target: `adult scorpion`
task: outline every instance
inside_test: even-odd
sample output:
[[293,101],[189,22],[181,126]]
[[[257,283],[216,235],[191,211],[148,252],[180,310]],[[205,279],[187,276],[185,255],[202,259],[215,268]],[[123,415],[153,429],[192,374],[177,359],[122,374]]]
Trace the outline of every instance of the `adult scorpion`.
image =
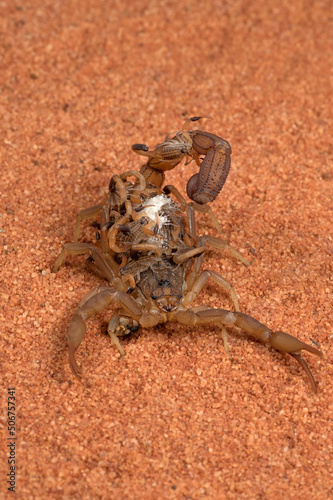
[[[314,392],[318,392],[315,381],[302,353],[302,349],[322,357],[321,351],[282,331],[274,331],[249,315],[240,312],[236,293],[228,281],[213,270],[201,270],[206,247],[211,246],[218,249],[227,249],[245,264],[249,263],[222,239],[210,236],[197,236],[195,218],[196,204],[187,203],[175,187],[166,185],[163,193],[161,188],[164,178],[164,169],[159,170],[150,159],[140,172],[132,171],[111,177],[108,199],[103,203],[79,212],[75,230],[74,242],[65,245],[53,268],[53,272],[57,272],[67,254],[89,254],[87,261],[90,268],[103,278],[109,281],[109,286],[96,287],[83,297],[70,323],[68,331],[69,363],[74,375],[80,378],[82,371],[75,359],[75,353],[86,333],[86,320],[111,305],[115,308],[108,326],[108,333],[123,357],[125,353],[118,339],[139,327],[153,327],[160,323],[172,321],[189,326],[214,324],[220,327],[226,350],[227,342],[225,325],[237,326],[264,344],[294,357],[306,372]],[[190,307],[210,277],[216,284],[227,290],[234,305],[234,311],[204,306]],[[88,243],[78,243],[81,220],[90,218],[100,218],[95,225],[99,230],[100,248]],[[128,180],[134,176],[134,183]],[[169,195],[174,194],[176,201]]]

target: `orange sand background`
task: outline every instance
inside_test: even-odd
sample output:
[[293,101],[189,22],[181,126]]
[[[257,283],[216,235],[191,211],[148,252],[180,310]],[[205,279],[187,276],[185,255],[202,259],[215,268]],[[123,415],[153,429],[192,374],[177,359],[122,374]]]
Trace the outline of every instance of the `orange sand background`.
[[[17,455],[16,498],[40,498],[107,499],[324,499],[333,497],[332,360],[332,132],[332,2],[299,1],[114,1],[90,0],[0,2],[1,229],[1,331],[0,344],[2,391],[0,419],[7,439],[7,387],[16,387]],[[141,331],[141,335],[123,343],[127,354],[122,361],[104,332],[110,311],[89,320],[87,334],[77,356],[85,374],[81,383],[72,376],[67,363],[66,328],[82,296],[102,281],[85,269],[84,257],[70,258],[55,276],[49,272],[64,243],[71,240],[77,211],[100,201],[112,174],[141,166],[142,160],[129,150],[132,143],[143,142],[152,146],[163,140],[166,134],[180,129],[186,116],[212,115],[213,119],[199,125],[232,143],[232,170],[221,194],[212,207],[221,224],[224,237],[248,259],[255,258],[249,269],[224,252],[207,251],[206,267],[221,273],[233,284],[239,296],[241,309],[275,329],[282,329],[306,341],[320,342],[324,360],[305,354],[319,387],[318,395],[313,394],[306,376],[292,358],[267,349],[230,327],[231,364],[224,350],[218,328],[185,328],[173,323]],[[211,282],[200,295],[197,303],[232,309],[229,297]],[[194,164],[171,171],[166,180],[182,190],[196,168]],[[7,450],[1,457],[1,498],[6,498]],[[217,234],[206,217],[200,216],[199,233]],[[83,241],[94,235],[86,224]]]

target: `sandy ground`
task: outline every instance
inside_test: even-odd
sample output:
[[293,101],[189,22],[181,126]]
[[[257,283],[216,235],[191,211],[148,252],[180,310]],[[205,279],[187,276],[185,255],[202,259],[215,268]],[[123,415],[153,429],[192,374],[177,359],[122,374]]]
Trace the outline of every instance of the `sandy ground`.
[[[0,2],[0,65],[1,192],[0,196],[1,278],[0,344],[2,393],[0,418],[4,431],[2,439],[0,498],[9,497],[7,475],[10,471],[7,423],[7,390],[15,387],[16,409],[15,474],[16,498],[131,499],[324,499],[333,497],[332,342],[332,130],[332,2],[284,1],[121,1],[83,0],[25,2]],[[89,320],[87,335],[76,357],[85,371],[81,383],[71,373],[67,363],[66,329],[78,303],[87,291],[103,282],[87,270],[84,257],[70,257],[56,275],[49,272],[64,243],[72,239],[77,210],[100,202],[112,174],[139,167],[143,161],[129,149],[132,143],[144,142],[154,147],[166,134],[180,129],[187,116],[212,116],[201,125],[232,144],[232,169],[222,193],[212,206],[227,240],[253,263],[248,269],[225,252],[207,251],[205,268],[216,270],[232,282],[239,296],[241,309],[275,329],[282,329],[307,342],[319,342],[325,358],[305,355],[319,387],[314,396],[307,378],[294,359],[270,350],[230,327],[231,363],[225,352],[217,327],[188,328],[172,324],[141,330],[141,334],[123,343],[127,355],[122,361],[104,331],[110,310]],[[208,284],[196,303],[232,309],[231,300],[213,283]],[[184,185],[197,168],[193,163],[179,166],[166,178],[184,193]],[[208,218],[199,216],[199,234],[216,234]],[[81,242],[94,237],[87,223]]]

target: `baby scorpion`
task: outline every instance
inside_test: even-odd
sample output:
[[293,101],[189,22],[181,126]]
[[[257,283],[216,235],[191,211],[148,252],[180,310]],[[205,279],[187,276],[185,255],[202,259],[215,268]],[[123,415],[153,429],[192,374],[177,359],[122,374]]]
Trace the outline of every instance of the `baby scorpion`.
[[[128,334],[139,325],[150,328],[165,322],[172,321],[189,326],[216,324],[220,329],[227,348],[225,325],[233,325],[241,328],[264,344],[294,357],[306,372],[315,393],[317,389],[312,373],[302,355],[302,349],[322,357],[321,351],[284,332],[272,330],[252,317],[240,312],[236,294],[230,283],[216,272],[201,269],[207,244],[220,249],[228,248],[238,258],[238,253],[223,240],[209,236],[198,237],[196,232],[194,207],[190,204],[185,207],[167,195],[159,192],[160,188],[152,187],[142,174],[132,171],[111,178],[109,196],[106,203],[88,209],[80,220],[98,215],[101,232],[101,249],[86,243],[73,243],[65,245],[53,269],[56,273],[67,254],[89,254],[88,263],[95,272],[109,281],[110,286],[96,287],[85,295],[71,321],[68,329],[69,361],[73,373],[79,378],[82,372],[75,359],[75,353],[86,333],[85,320],[113,304],[115,310],[108,325],[108,333],[122,356],[125,354],[118,337]],[[210,278],[229,292],[236,311],[204,306],[189,307]],[[126,179],[131,174],[137,179],[133,184]],[[178,197],[177,189],[171,187],[171,191]],[[79,230],[77,223],[76,236]]]
[[[187,193],[190,199],[199,204],[205,204],[214,201],[223,187],[229,172],[231,161],[230,157],[231,153],[231,147],[227,141],[214,134],[198,130],[188,131],[188,127],[194,122],[199,120],[203,117],[191,117],[184,124],[181,131],[177,132],[172,138],[169,133],[162,143],[157,145],[153,151],[149,151],[149,148],[144,144],[136,144],[132,145],[132,150],[141,155],[149,158],[146,165],[157,170],[171,170],[186,157],[186,165],[194,159],[197,164],[200,168],[199,173],[194,174],[189,180],[187,184]],[[203,155],[204,157],[201,162],[200,158]]]

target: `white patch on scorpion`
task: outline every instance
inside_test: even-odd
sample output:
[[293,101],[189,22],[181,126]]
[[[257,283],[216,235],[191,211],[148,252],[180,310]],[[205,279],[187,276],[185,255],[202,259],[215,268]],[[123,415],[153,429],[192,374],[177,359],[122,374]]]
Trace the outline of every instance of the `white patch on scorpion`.
[[[163,194],[155,197],[151,198],[145,202],[142,206],[144,208],[144,212],[147,217],[158,225],[156,236],[152,236],[146,241],[149,243],[158,243],[162,244],[162,240],[164,239],[164,235],[163,226],[168,226],[171,222],[164,208],[165,206],[170,212],[174,207],[174,203],[167,195]],[[160,212],[164,212],[163,214]]]
[[148,217],[155,222],[157,214],[159,221],[161,225],[165,224],[168,220],[167,216],[163,215],[158,215],[164,205],[170,204],[170,198],[164,194],[148,199],[141,207],[146,207],[144,211],[147,216]]

